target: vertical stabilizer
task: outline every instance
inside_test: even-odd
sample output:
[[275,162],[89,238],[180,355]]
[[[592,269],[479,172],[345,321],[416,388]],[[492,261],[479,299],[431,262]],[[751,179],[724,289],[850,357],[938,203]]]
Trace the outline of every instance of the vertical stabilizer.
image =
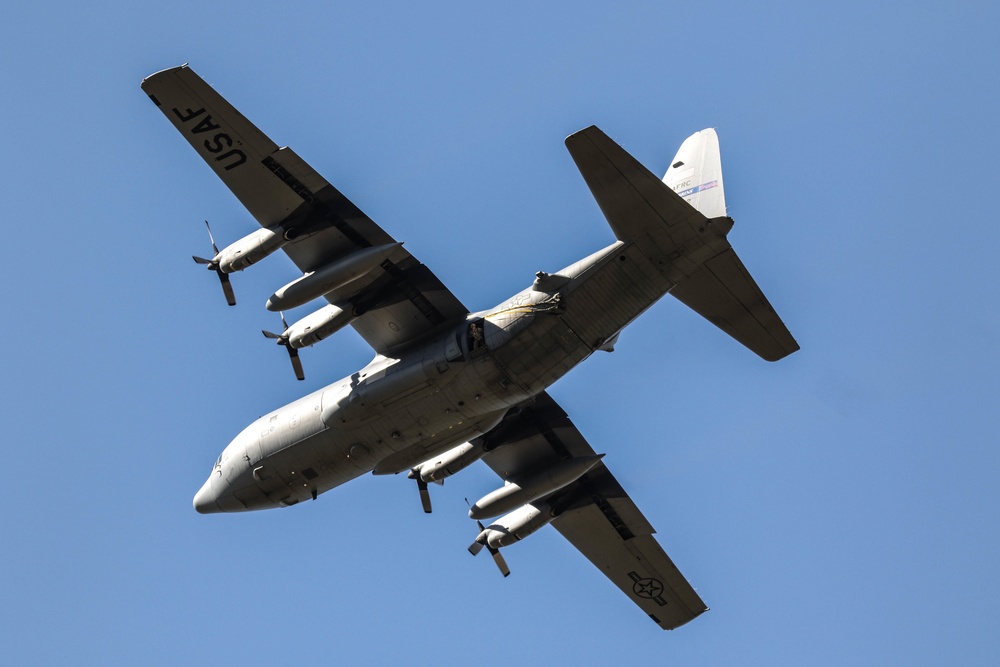
[[715,129],[709,128],[692,135],[685,140],[679,149],[662,181],[708,219],[726,216],[726,212],[719,142]]

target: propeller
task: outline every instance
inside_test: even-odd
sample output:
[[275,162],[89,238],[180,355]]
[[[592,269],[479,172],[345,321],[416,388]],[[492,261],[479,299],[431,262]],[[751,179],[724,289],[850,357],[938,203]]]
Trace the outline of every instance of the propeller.
[[[499,549],[490,546],[487,540],[483,535],[485,528],[480,520],[475,520],[480,530],[480,536],[469,546],[468,551],[475,557],[481,550],[485,546],[493,558],[501,573],[505,578],[510,575],[510,570],[506,562]],[[469,504],[467,497],[465,502]]]
[[409,471],[408,478],[417,480],[416,481],[419,492],[423,509],[425,513],[431,513],[432,511],[431,501],[427,482],[422,479],[419,468],[414,468]]
[[223,272],[214,258],[219,255],[219,251],[211,231],[208,221],[205,221],[208,232],[214,253],[213,259],[210,260],[196,256],[192,256],[195,262],[202,265],[206,265],[209,270],[215,270],[220,280],[224,295],[229,306],[236,306],[236,301],[234,291],[228,274]]
[[280,313],[281,319],[283,326],[283,334],[277,334],[266,330],[262,330],[263,335],[267,338],[276,340],[277,344],[285,347],[288,353],[296,378],[301,381],[304,380],[304,370],[300,359],[298,350],[291,345],[288,338],[284,333],[289,328],[282,313]]

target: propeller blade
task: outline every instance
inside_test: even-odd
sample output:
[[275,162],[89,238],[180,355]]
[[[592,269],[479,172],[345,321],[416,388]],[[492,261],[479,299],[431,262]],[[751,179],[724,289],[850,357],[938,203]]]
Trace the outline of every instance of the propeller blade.
[[490,551],[496,564],[505,578],[510,575],[510,570],[504,558],[498,549],[494,549],[490,548]]
[[[263,335],[268,338],[278,340],[280,345],[288,345],[288,340],[283,336],[266,330],[262,330]],[[279,312],[280,317],[283,327],[283,333],[288,330],[288,325],[284,317],[283,312]]]
[[300,381],[304,380],[304,371],[299,355],[298,350],[294,348],[290,345],[286,344],[285,346],[290,358],[296,378]]
[[234,291],[229,276],[221,270],[217,269],[217,273],[219,277],[225,297],[229,306],[236,306],[236,301]]
[[427,482],[423,481],[418,474],[416,479],[419,492],[423,509],[425,513],[431,513],[432,511],[431,500],[428,488]]
[[[475,557],[481,551],[483,547],[485,542],[480,542],[477,535],[477,540],[472,543],[468,549],[471,554]],[[483,525],[480,520],[476,520],[476,523],[480,531],[480,535],[485,530]],[[468,498],[465,498],[467,505],[469,504]]]
[[201,265],[210,265],[214,262],[211,260],[196,256],[192,256],[193,260],[197,263]]
[[207,228],[210,239],[215,255],[219,255],[219,250],[215,242],[211,231],[210,226],[207,220],[205,220],[206,228]]
[[[510,575],[510,570],[506,562],[499,549],[490,546],[485,539],[481,543],[478,538],[467,550],[475,557],[482,549],[484,545],[492,556],[500,571],[505,578]],[[481,535],[485,529],[481,521],[475,520]],[[465,502],[469,504],[467,497]]]

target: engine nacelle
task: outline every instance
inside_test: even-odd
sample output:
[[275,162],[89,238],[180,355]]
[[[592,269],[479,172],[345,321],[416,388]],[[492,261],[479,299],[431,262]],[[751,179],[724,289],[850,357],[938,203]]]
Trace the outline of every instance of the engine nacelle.
[[535,505],[529,503],[497,520],[487,527],[477,536],[476,541],[481,544],[487,544],[494,549],[508,546],[535,532],[552,521],[555,517],[551,508],[548,504],[542,503]]
[[576,457],[559,461],[534,474],[515,481],[510,481],[500,488],[488,494],[476,502],[469,510],[469,517],[477,520],[498,515],[519,506],[533,501],[568,485],[578,479],[601,460],[604,454],[584,457]]
[[242,238],[231,244],[218,253],[212,262],[217,264],[219,270],[227,274],[240,271],[279,250],[287,241],[283,235],[283,231],[280,227],[276,229],[262,228]]
[[421,463],[413,469],[414,476],[418,475],[423,482],[435,482],[440,483],[446,478],[462,470],[481,458],[487,452],[480,446],[476,446],[471,443],[467,442],[444,452],[438,456]]
[[346,326],[356,318],[350,311],[345,311],[334,305],[328,305],[291,324],[283,335],[291,347],[299,349],[310,346],[328,337]]
[[274,312],[286,310],[300,306],[364,276],[372,271],[388,257],[402,243],[393,243],[363,249],[346,256],[289,283],[275,292],[266,303],[266,308]]

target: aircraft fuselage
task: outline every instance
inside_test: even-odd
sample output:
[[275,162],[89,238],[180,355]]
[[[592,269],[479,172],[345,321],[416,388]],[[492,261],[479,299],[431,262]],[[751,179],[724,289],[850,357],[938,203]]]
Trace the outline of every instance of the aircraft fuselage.
[[363,369],[264,416],[249,425],[224,449],[207,481],[194,498],[194,507],[201,513],[245,511],[292,505],[320,494],[365,473],[389,474],[408,470],[431,457],[491,430],[511,407],[538,394],[601,347],[605,348],[628,323],[670,290],[669,263],[654,243],[617,242],[553,275],[538,273],[534,284],[493,309],[469,315],[462,325],[400,354],[398,359],[378,356]]

